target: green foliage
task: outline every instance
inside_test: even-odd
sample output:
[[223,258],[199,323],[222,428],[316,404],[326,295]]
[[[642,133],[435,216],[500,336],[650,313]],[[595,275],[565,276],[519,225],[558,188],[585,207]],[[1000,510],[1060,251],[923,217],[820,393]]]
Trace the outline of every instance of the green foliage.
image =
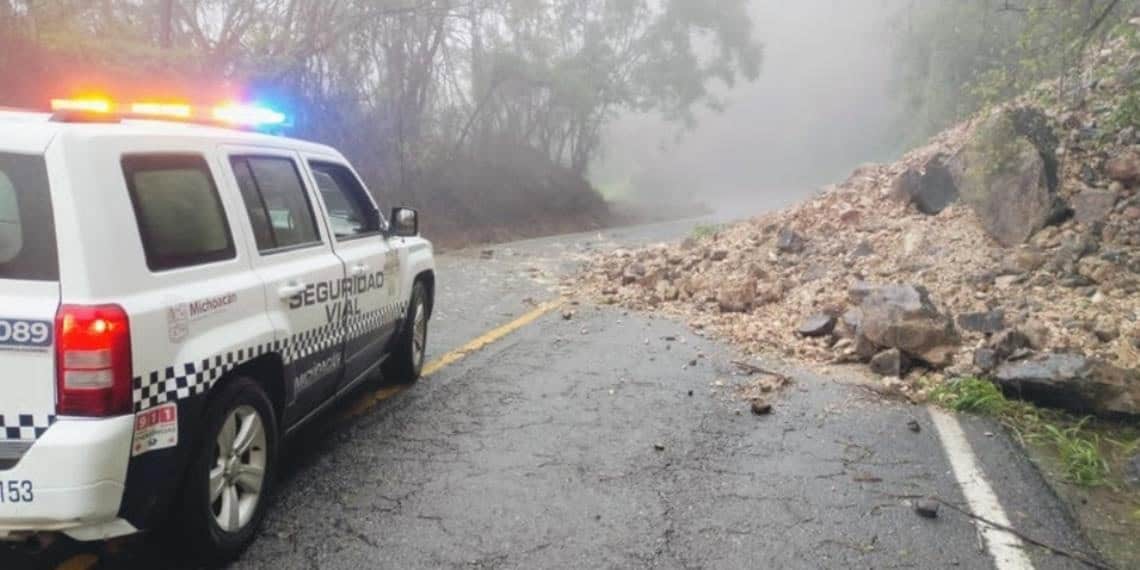
[[[1022,148],[1012,120],[1007,114],[1003,113],[987,120],[980,128],[969,144],[966,150],[966,162],[969,166],[968,178],[975,174],[974,170],[979,170],[976,174],[981,179],[965,185],[968,194],[971,188],[989,188],[993,177],[1006,170],[1019,155]],[[967,200],[972,200],[974,196],[967,196]]]
[[[930,397],[935,404],[954,411],[990,416],[1000,421],[1026,442],[1046,446],[1057,454],[1062,470],[1061,475],[1067,482],[1090,488],[1110,484],[1110,464],[1103,451],[1105,446],[1113,444],[1126,449],[1124,445],[1105,439],[1087,428],[1088,418],[1075,422],[1060,413],[1041,410],[1030,404],[1007,399],[996,385],[988,380],[976,378],[960,378],[935,387]],[[1140,440],[1129,445],[1140,446]]]
[[1118,130],[1130,127],[1136,128],[1140,128],[1140,93],[1132,89],[1113,110],[1108,120],[1108,125],[1111,130]]
[[991,382],[977,378],[961,378],[946,383],[935,388],[931,395],[931,400],[942,406],[955,411],[995,416],[1000,414],[1008,409],[1009,403],[997,387]]
[[914,143],[986,107],[1029,91],[1044,80],[1058,80],[1051,97],[1063,96],[1081,81],[1079,75],[1084,57],[1093,49],[1098,49],[1102,38],[1129,28],[1121,25],[1136,6],[1136,1],[1094,0],[1075,2],[1067,0],[1018,0],[1015,10],[991,0],[935,0],[928,2],[914,2],[900,16],[896,28],[896,92],[904,106],[900,128],[906,143]]
[[[697,105],[719,106],[713,87],[757,78],[762,53],[753,39],[747,0],[581,0],[471,0],[467,2],[394,0],[150,0],[0,0],[0,75],[26,79],[0,86],[0,104],[45,101],[65,78],[82,77],[83,82],[146,85],[173,83],[183,92],[214,92],[220,84],[269,92],[294,107],[298,135],[336,144],[370,165],[364,173],[373,186],[407,194],[429,171],[448,168],[460,154],[486,157],[500,146],[534,149],[535,156],[583,174],[598,149],[601,127],[622,109],[654,111],[688,124]],[[31,68],[45,70],[43,81],[21,71]]]
[[692,230],[692,237],[699,240],[709,239],[715,236],[725,229],[724,224],[699,224]]
[[1110,472],[1108,461],[1102,455],[1100,450],[1101,442],[1099,436],[1082,432],[1086,421],[1082,421],[1076,425],[1064,428],[1048,423],[1042,425],[1042,430],[1031,437],[1042,440],[1055,447],[1063,466],[1063,473],[1067,481],[1077,485],[1089,487],[1104,485]]

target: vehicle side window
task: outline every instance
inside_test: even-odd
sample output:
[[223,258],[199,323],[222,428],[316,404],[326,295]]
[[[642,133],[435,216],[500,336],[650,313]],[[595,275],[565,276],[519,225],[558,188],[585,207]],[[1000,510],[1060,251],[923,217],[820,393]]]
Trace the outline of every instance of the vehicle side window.
[[230,158],[255,235],[259,249],[263,252],[319,243],[320,239],[311,204],[295,163],[288,158],[246,156]]
[[148,266],[153,271],[168,270],[236,258],[236,254],[230,230],[216,185],[205,160],[201,155],[125,155],[121,162],[130,196],[136,216]]
[[13,154],[0,152],[0,279],[16,279],[50,281],[59,280],[59,269],[54,220],[45,161],[42,156]]
[[313,161],[309,163],[327,209],[331,230],[338,240],[379,233],[381,229],[378,225],[378,217],[369,214],[376,208],[368,198],[367,191],[349,169],[340,164]]
[[259,251],[265,251],[275,249],[276,243],[267,210],[247,161],[243,159],[234,159],[231,163],[242,197],[244,204],[249,215]]

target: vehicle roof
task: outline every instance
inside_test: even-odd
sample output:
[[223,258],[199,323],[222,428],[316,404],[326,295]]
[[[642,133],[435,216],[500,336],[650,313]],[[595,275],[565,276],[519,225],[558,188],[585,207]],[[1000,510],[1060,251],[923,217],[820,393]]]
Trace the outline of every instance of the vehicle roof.
[[118,137],[124,136],[198,138],[225,144],[267,146],[324,154],[340,155],[336,150],[328,146],[297,139],[207,125],[155,120],[126,119],[116,122],[67,122],[53,121],[49,113],[0,109],[0,151],[22,153],[43,153],[56,137],[65,134],[83,138]]

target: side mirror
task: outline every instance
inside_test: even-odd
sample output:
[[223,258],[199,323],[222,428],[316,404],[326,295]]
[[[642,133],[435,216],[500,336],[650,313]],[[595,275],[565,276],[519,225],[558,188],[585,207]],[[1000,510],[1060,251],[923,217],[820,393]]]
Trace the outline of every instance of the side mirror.
[[401,208],[400,207],[392,209],[391,222],[391,235],[398,237],[414,237],[419,235],[418,214],[416,210],[409,208]]

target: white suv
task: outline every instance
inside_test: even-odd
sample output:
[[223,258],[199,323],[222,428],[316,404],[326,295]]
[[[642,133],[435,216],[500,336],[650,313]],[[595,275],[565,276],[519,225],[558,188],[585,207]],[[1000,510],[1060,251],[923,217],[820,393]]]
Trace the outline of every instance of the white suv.
[[419,236],[416,211],[397,207],[387,221],[344,156],[326,146],[227,128],[92,113],[40,113],[0,111],[0,540],[24,540],[39,533],[61,532],[80,541],[103,540],[174,522],[192,551],[216,560],[234,557],[248,544],[264,514],[282,439],[381,368],[387,379],[410,383],[420,375],[435,285],[432,245]]

